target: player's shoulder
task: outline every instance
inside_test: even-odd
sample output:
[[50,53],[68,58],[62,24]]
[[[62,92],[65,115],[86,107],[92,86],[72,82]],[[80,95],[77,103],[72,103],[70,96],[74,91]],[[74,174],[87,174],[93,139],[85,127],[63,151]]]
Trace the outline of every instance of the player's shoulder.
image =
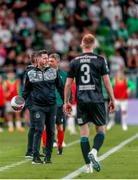
[[35,68],[34,65],[28,65],[25,70],[24,73],[25,74],[27,74]]
[[50,74],[51,74],[52,77],[52,74],[57,75],[58,74],[58,70],[52,67],[49,66],[45,68],[45,73]]
[[106,59],[102,56],[98,54],[94,53],[93,52],[93,56],[95,56],[98,60],[103,61]]
[[95,59],[104,60],[105,58],[104,57],[100,55],[95,53],[91,53],[87,54],[85,53],[83,53],[71,60],[72,63],[73,61],[74,63],[78,61],[83,58],[90,58],[94,59],[95,57]]
[[54,80],[58,77],[60,76],[57,69],[56,69],[52,67],[49,66],[45,68],[45,71],[44,76],[48,76],[49,80]]
[[66,71],[60,69],[58,70],[59,74],[64,75],[68,74],[67,73]]
[[77,62],[75,61],[79,58],[76,57],[74,58],[70,61],[70,64],[73,64]]
[[99,63],[100,64],[102,65],[105,64],[107,65],[108,64],[106,58],[105,57],[98,54],[93,54],[96,56]]
[[48,66],[48,68],[47,66],[45,70],[48,71],[53,72],[57,72],[58,70],[52,67]]
[[81,57],[82,59],[82,54],[79,55],[73,58],[70,62],[71,65],[75,65],[79,64]]
[[34,65],[31,64],[27,66],[25,70],[27,72],[35,68]]

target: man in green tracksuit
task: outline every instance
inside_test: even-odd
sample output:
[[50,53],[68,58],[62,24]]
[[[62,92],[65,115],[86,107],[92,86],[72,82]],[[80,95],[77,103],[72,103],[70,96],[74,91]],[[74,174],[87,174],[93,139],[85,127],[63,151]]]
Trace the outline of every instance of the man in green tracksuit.
[[[63,101],[59,93],[56,88],[56,96],[57,112],[56,119],[57,135],[57,141],[58,151],[58,155],[61,155],[62,154],[63,146],[62,146],[64,139],[64,130],[65,118],[65,114],[63,112]],[[59,69],[60,58],[59,54],[55,53],[50,55],[49,56],[49,66],[53,67],[53,68],[57,69],[60,76],[64,85],[65,85],[67,74],[65,71]]]

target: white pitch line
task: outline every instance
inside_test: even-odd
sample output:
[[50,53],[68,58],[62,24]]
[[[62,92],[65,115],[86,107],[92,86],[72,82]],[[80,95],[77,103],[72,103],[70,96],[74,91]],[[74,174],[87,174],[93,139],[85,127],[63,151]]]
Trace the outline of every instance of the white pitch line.
[[74,145],[80,142],[80,140],[75,140],[77,141],[74,141],[66,145],[68,146],[65,147],[69,147]]
[[31,160],[29,159],[25,159],[27,160],[20,161],[9,165],[3,166],[5,167],[0,167],[0,172],[3,172],[4,171],[15,167],[28,162],[29,161]]
[[[118,145],[114,147],[102,155],[97,159],[100,161],[102,161],[109,156],[122,148],[127,144],[131,142],[137,138],[138,138],[138,134],[136,134],[130,138],[125,140],[125,141],[122,142]],[[83,172],[84,172],[85,165],[75,171],[62,178],[63,179],[70,179],[74,178],[79,175]]]
[[[12,164],[1,167],[0,168],[0,172],[2,172],[10,169],[15,167],[26,163],[30,161],[32,159],[28,159],[14,163],[12,163]],[[74,141],[66,145],[66,147],[69,147],[74,145],[80,142],[78,141],[80,140],[75,140],[77,141]]]

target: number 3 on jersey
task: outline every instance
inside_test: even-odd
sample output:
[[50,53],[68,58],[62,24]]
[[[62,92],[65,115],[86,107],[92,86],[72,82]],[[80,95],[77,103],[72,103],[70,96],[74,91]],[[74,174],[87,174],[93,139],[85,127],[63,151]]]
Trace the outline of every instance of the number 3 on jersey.
[[84,83],[85,84],[90,82],[90,66],[87,64],[83,64],[81,65],[81,69],[80,69],[82,73],[83,71],[83,75],[81,75],[81,79],[82,83]]

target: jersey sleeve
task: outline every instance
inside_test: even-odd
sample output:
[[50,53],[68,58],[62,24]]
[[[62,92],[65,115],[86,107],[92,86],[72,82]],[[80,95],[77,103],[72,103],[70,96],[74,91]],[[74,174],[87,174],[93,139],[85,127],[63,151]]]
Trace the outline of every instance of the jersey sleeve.
[[108,74],[109,74],[109,68],[107,62],[105,58],[102,59],[101,73],[102,76]]
[[70,78],[74,78],[75,76],[75,72],[74,61],[71,61],[68,73],[67,77]]
[[58,71],[57,72],[56,85],[56,87],[62,99],[63,101],[64,99],[64,85],[62,81],[61,77]]

